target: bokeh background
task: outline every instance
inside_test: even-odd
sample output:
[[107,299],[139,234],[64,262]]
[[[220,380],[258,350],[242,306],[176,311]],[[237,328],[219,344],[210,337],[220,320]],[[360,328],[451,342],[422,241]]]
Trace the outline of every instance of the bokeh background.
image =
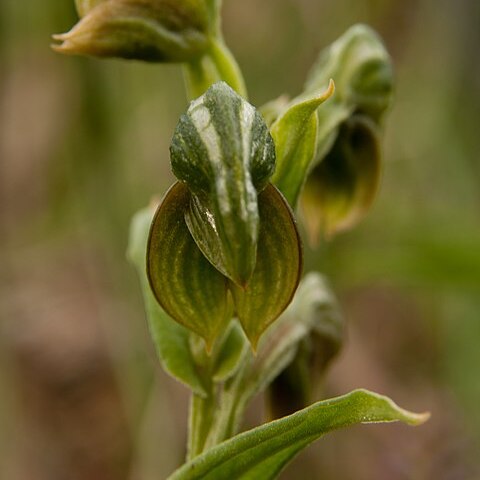
[[[72,0],[0,1],[0,478],[8,480],[161,480],[183,461],[186,425],[187,391],[161,372],[148,334],[136,274],[124,259],[131,215],[167,188],[172,179],[168,164],[168,145],[178,117],[187,106],[180,67],[67,57],[54,54],[49,48],[50,33],[66,31],[77,21]],[[357,229],[307,255],[307,269],[316,268],[328,275],[341,301],[349,325],[345,346],[327,376],[324,395],[337,395],[361,386],[387,394],[409,409],[432,412],[431,422],[417,429],[396,425],[355,427],[324,438],[299,457],[281,478],[381,480],[460,480],[480,478],[480,137],[480,3],[476,0],[224,0],[224,28],[227,41],[244,71],[253,104],[259,105],[283,93],[296,95],[317,52],[355,22],[366,22],[381,32],[396,67],[397,96],[386,128],[384,180],[372,213]]]

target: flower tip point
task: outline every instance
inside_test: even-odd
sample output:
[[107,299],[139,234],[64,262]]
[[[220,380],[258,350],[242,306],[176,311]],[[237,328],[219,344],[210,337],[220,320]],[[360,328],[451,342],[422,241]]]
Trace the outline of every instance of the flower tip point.
[[241,274],[237,274],[238,272],[234,275],[229,276],[230,280],[237,286],[244,291],[248,288],[249,283],[252,276],[253,272],[248,272],[246,275],[245,273]]
[[161,202],[161,198],[157,195],[153,195],[150,199],[149,206],[149,208],[153,209],[157,209],[157,208]]
[[415,418],[412,424],[418,426],[423,424],[427,422],[431,417],[431,413],[427,411],[428,412],[418,413],[420,414],[415,414]]
[[335,90],[335,83],[333,79],[331,78],[330,78],[326,93],[329,95],[327,96],[331,96],[334,94]]
[[54,51],[58,53],[63,53],[64,49],[63,48],[63,44],[52,43],[51,45],[50,43],[50,48]]
[[60,34],[54,34],[50,37],[57,43],[52,43],[50,46],[55,52],[60,53],[68,53],[70,49],[69,46],[70,42],[68,40],[68,33],[64,33]]
[[251,350],[253,354],[254,357],[256,357],[258,353],[258,346],[259,340],[261,335],[257,335],[254,337],[247,337],[250,343]]
[[205,350],[208,356],[210,357],[212,353],[214,344],[215,342],[215,337],[208,338],[204,337],[205,346]]

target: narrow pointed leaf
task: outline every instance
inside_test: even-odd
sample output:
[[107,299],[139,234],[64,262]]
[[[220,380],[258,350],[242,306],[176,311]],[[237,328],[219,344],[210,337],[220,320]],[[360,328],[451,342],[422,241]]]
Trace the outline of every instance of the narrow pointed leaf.
[[276,186],[280,189],[291,206],[295,208],[298,197],[311,164],[315,157],[318,122],[316,111],[320,105],[334,94],[334,83],[330,81],[328,89],[321,94],[294,100],[272,126],[271,131],[276,146],[277,162],[277,167],[272,179]]
[[257,195],[265,186],[274,169],[275,163],[275,148],[266,124],[256,110],[225,83],[220,82],[215,84],[200,98],[192,102],[186,114],[182,115],[173,138],[171,148],[171,161],[174,174],[187,184],[193,194],[191,207],[187,213],[187,223],[192,234],[199,247],[212,264],[239,285],[246,285],[255,268],[259,223]]
[[429,415],[411,413],[399,407],[387,397],[363,390],[356,390],[346,395],[317,403],[292,415],[261,426],[236,436],[207,451],[175,472],[168,480],[228,480],[232,479],[253,480],[261,479],[265,480],[274,479],[289,461],[293,459],[303,448],[330,431],[360,423],[374,423],[399,421],[412,425],[419,425],[427,420]]
[[363,218],[374,200],[378,188],[381,172],[380,152],[378,136],[375,125],[367,117],[360,115],[355,115],[341,126],[336,142],[324,160],[313,170],[306,183],[301,200],[301,209],[309,235],[310,244],[317,245],[320,234],[328,238],[341,231],[351,228]]
[[184,213],[189,203],[190,195],[186,186],[180,182],[176,182],[166,194],[153,219],[147,250],[147,272],[152,290],[156,298],[165,311],[176,321],[205,339],[208,349],[212,347],[213,342],[225,327],[232,313],[227,287],[227,279],[217,271],[203,255],[192,238],[184,220]]
[[52,48],[61,53],[90,55],[102,57],[117,57],[158,62],[183,62],[201,57],[209,47],[209,16],[207,7],[202,0],[157,0],[153,2],[130,0],[95,1],[77,2],[80,15],[84,15],[71,31],[52,37],[61,43]]
[[269,184],[259,196],[259,204],[261,225],[255,270],[246,288],[231,284],[231,290],[235,305],[236,314],[254,349],[261,335],[266,329],[285,309],[291,301],[298,285],[302,268],[302,251],[301,242],[291,210],[284,198],[274,186]]
[[149,329],[160,361],[165,371],[174,378],[187,386],[200,396],[207,395],[202,380],[197,370],[189,345],[189,332],[181,325],[171,319],[162,309],[154,297],[148,282],[145,262],[148,237],[151,223],[155,210],[151,208],[147,208],[137,213],[132,220],[128,250],[128,257],[137,269],[144,299]]

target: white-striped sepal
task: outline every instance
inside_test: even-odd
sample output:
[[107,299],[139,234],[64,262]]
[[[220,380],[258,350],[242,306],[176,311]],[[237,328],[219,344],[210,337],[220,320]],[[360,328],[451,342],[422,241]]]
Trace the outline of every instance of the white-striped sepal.
[[258,193],[263,190],[275,168],[275,148],[273,140],[263,119],[256,109],[224,83],[220,82],[215,84],[202,96],[191,103],[188,110],[181,118],[175,132],[170,150],[172,169],[178,179],[186,183],[193,195],[186,216],[187,225],[199,248],[213,265],[236,284],[244,287],[248,282],[256,265],[256,253],[259,230]]

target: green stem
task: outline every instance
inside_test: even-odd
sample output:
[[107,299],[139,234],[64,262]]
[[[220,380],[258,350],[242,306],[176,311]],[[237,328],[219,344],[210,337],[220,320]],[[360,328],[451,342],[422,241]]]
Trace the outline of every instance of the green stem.
[[248,379],[251,372],[251,357],[243,358],[243,362],[233,377],[221,384],[215,383],[213,379],[213,371],[215,363],[228,335],[228,329],[223,336],[217,340],[210,354],[206,356],[204,342],[197,335],[191,335],[190,344],[193,356],[199,369],[201,370],[207,396],[202,396],[192,393],[190,406],[188,452],[187,460],[191,460],[205,451],[229,438],[233,437],[238,431],[247,403],[251,399],[253,391],[248,387]]
[[214,418],[212,424],[205,446],[206,450],[232,437],[237,434],[247,405],[252,396],[250,390],[246,388],[246,377],[249,371],[249,362],[244,364],[234,377],[224,385],[219,396],[219,406]]
[[221,36],[221,25],[220,27],[221,19],[220,12],[222,1],[220,0],[206,0],[208,10],[209,14],[211,27],[211,31],[217,36]]
[[190,407],[189,430],[187,461],[191,460],[204,451],[206,442],[211,426],[215,409],[215,403],[214,396],[210,395],[206,397],[202,397],[192,392]]
[[184,64],[184,71],[187,93],[190,99],[196,98],[203,94],[212,84],[220,81],[224,81],[232,87],[238,93],[246,99],[247,93],[244,80],[240,69],[235,59],[229,49],[221,39],[212,39],[210,47],[207,53],[199,59]]
[[187,460],[189,460],[218,444],[234,436],[238,431],[247,403],[251,397],[250,392],[245,389],[244,378],[248,371],[248,365],[244,365],[231,380],[221,387],[219,394],[215,394],[215,387],[212,383],[209,389],[209,396],[205,398],[192,393],[190,411],[188,454]]
[[197,368],[204,380],[203,383],[207,394],[203,396],[192,392],[191,396],[189,416],[188,440],[187,461],[192,459],[204,451],[205,443],[212,425],[213,416],[216,404],[215,387],[212,381],[212,357],[206,354],[204,340],[195,334],[191,333],[189,338],[191,353]]
[[246,87],[242,73],[238,64],[232,53],[223,41],[224,40],[218,40],[212,43],[211,54],[217,68],[222,79],[230,85],[239,94],[245,98],[247,98],[247,94]]

